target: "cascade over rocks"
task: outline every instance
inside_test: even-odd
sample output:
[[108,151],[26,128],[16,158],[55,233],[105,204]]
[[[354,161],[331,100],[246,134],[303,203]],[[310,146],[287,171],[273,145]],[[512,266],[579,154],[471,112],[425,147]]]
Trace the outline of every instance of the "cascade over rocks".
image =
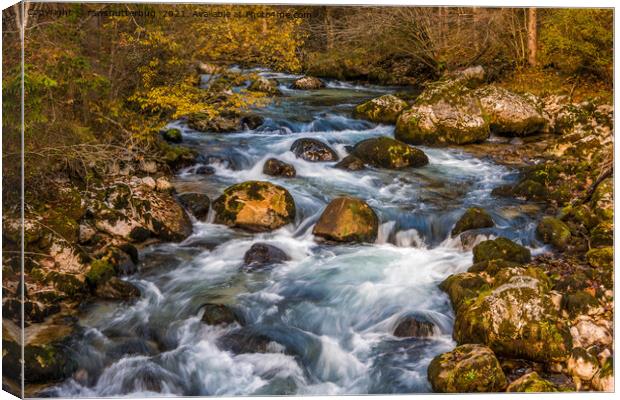
[[212,205],[215,212],[215,223],[222,224],[255,232],[270,231],[281,227],[294,221],[296,211],[294,199],[285,188],[268,182],[258,181],[249,181],[228,187],[222,195],[215,200]]
[[329,241],[342,242],[373,242],[377,239],[379,221],[377,216],[373,209],[366,203],[360,199],[349,197],[341,197],[333,200],[329,203],[323,212],[313,230],[313,234]]
[[324,161],[338,161],[338,154],[326,144],[318,140],[310,138],[303,138],[295,141],[292,145],[290,149],[298,158],[301,158],[307,161],[315,162]]
[[420,167],[428,164],[428,157],[420,150],[399,141],[386,137],[378,137],[364,140],[356,144],[353,149],[351,154],[369,165],[380,168],[399,169],[410,167]]
[[432,360],[428,368],[428,377],[434,392],[445,393],[495,392],[503,391],[507,384],[506,378],[498,360],[492,350],[485,346],[477,344],[466,344],[457,347],[453,350],[439,355]]
[[389,124],[395,124],[401,112],[408,107],[408,103],[393,95],[389,94],[368,101],[356,106],[354,113],[354,117],[366,119],[373,122]]

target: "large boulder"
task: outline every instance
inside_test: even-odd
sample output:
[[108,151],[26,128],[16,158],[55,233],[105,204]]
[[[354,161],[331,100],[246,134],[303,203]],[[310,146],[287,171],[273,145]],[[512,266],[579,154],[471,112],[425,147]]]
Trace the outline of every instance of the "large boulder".
[[380,168],[399,169],[409,167],[420,167],[428,164],[428,157],[420,150],[394,139],[387,137],[378,137],[364,140],[356,144],[351,154],[367,164]]
[[476,229],[489,228],[495,226],[494,222],[490,215],[484,210],[478,207],[473,207],[466,210],[466,211],[457,222],[451,232],[451,235],[454,237],[465,231]]
[[447,293],[451,301],[452,307],[456,312],[466,301],[477,297],[480,291],[488,288],[488,282],[478,274],[470,272],[465,272],[451,275],[440,284],[440,288]]
[[545,128],[546,120],[543,114],[542,109],[531,96],[520,95],[498,87],[490,85],[476,90],[474,96],[478,98],[483,112],[487,117],[490,122],[490,128],[493,133],[512,136],[527,136],[541,131]]
[[379,221],[377,216],[373,209],[363,201],[359,199],[348,197],[340,197],[331,201],[323,212],[313,230],[314,235],[330,241],[343,242],[373,242],[377,239]]
[[485,346],[476,344],[464,344],[449,352],[441,354],[433,359],[428,368],[428,378],[434,391],[442,393],[500,392],[506,387],[507,381],[498,360],[492,350]]
[[215,200],[212,205],[215,212],[215,223],[223,224],[234,227],[256,232],[269,231],[279,228],[294,221],[296,211],[294,199],[285,188],[268,182],[258,181],[248,181],[228,187],[222,195]]
[[354,113],[355,117],[369,120],[373,122],[389,124],[395,124],[399,115],[408,105],[405,101],[393,95],[389,94],[370,100],[359,105],[355,108]]
[[565,223],[558,219],[550,216],[546,216],[542,218],[537,227],[537,233],[544,243],[548,243],[559,249],[565,249],[567,246],[571,237],[571,232],[569,228]]
[[478,343],[487,345],[499,356],[514,358],[523,358],[541,362],[564,361],[572,347],[571,335],[561,319],[549,293],[549,282],[544,273],[536,268],[504,268],[496,275],[491,289],[479,292],[478,296],[468,300],[459,307],[456,314],[453,336],[457,343]]
[[309,76],[305,76],[295,80],[291,85],[291,89],[302,90],[313,90],[320,89],[325,87],[325,83],[318,78]]
[[506,390],[508,392],[532,392],[536,393],[551,392],[557,392],[558,390],[552,383],[540,377],[537,372],[533,371],[522,376],[510,383]]
[[270,265],[277,264],[290,260],[290,258],[283,250],[271,245],[263,243],[256,243],[251,246],[244,256],[244,268],[251,270],[255,270],[263,268]]
[[504,260],[522,264],[530,262],[531,258],[531,254],[528,249],[515,243],[508,239],[503,237],[496,238],[498,239],[484,241],[480,243],[473,248],[473,262],[476,263],[493,260]]
[[274,79],[270,79],[260,76],[253,80],[250,84],[248,88],[249,91],[260,92],[265,93],[269,95],[276,96],[282,95],[282,94],[278,87],[278,82]]
[[338,161],[338,154],[326,144],[316,139],[308,138],[303,138],[295,141],[292,145],[290,149],[298,158],[301,158],[307,161],[315,162],[324,161]]
[[263,166],[263,173],[267,175],[273,176],[292,177],[296,177],[296,171],[293,165],[274,158],[270,158],[266,160]]

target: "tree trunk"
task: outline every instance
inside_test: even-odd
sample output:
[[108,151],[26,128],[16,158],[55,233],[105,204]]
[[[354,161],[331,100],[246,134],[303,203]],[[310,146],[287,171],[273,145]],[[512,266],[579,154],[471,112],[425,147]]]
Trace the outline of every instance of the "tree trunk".
[[536,8],[528,8],[528,25],[527,29],[528,45],[528,62],[530,66],[536,66],[537,64],[537,12]]

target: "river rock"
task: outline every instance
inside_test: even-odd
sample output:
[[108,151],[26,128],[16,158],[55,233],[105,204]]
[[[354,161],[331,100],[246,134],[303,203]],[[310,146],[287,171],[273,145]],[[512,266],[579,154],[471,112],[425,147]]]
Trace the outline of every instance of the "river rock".
[[236,322],[241,323],[240,319],[234,311],[228,305],[209,303],[204,305],[204,313],[201,321],[209,325],[226,325],[231,324]]
[[495,278],[491,290],[481,291],[477,297],[462,304],[456,314],[453,336],[457,343],[481,343],[487,345],[499,356],[511,358],[524,358],[536,361],[544,362],[565,360],[572,346],[570,333],[559,317],[558,311],[549,294],[550,283],[543,271],[536,268],[507,268],[501,270]]
[[567,365],[568,372],[572,375],[574,379],[585,381],[591,381],[600,368],[597,357],[591,354],[586,349],[579,347],[577,347],[572,350],[570,357],[568,358]]
[[592,381],[592,387],[594,390],[606,392],[613,392],[614,390],[613,358],[610,357],[604,362],[598,373],[594,377]]
[[331,201],[323,212],[313,230],[313,234],[318,237],[331,241],[342,242],[373,242],[377,239],[379,221],[377,216],[373,209],[362,200],[350,197],[340,197]]
[[243,116],[240,121],[241,127],[244,128],[251,130],[254,130],[260,126],[264,123],[264,118],[258,115],[254,114],[250,114]]
[[232,352],[236,354],[251,353],[266,353],[271,352],[271,344],[274,343],[268,336],[247,329],[239,331],[232,332],[220,338],[219,345],[224,349]]
[[262,268],[270,265],[277,264],[290,260],[290,257],[282,250],[274,246],[263,243],[257,243],[252,245],[250,249],[244,254],[244,267],[251,270],[261,269]]
[[115,277],[112,277],[96,287],[95,291],[95,295],[100,298],[114,300],[127,300],[141,297],[140,296],[140,290],[134,285],[128,282]]
[[248,88],[249,91],[262,92],[272,96],[279,96],[283,94],[278,87],[278,82],[274,79],[270,79],[260,76],[253,81],[251,83]]
[[357,171],[365,169],[365,165],[363,161],[357,157],[353,155],[349,155],[345,157],[334,166],[335,168],[347,170],[352,171]]
[[557,392],[558,390],[552,383],[540,377],[537,372],[533,371],[522,376],[510,383],[506,390],[508,392],[535,392],[539,393],[550,392]]
[[249,181],[228,187],[222,195],[214,201],[213,208],[216,213],[214,222],[255,232],[270,231],[281,227],[294,221],[296,210],[293,198],[285,188],[268,182],[258,181]]
[[548,216],[542,218],[537,227],[537,233],[544,243],[548,243],[561,250],[566,248],[571,238],[571,232],[567,225],[559,219]]
[[183,140],[182,135],[180,130],[176,128],[172,128],[163,131],[162,134],[163,139],[170,143],[181,143]]
[[399,115],[408,105],[406,102],[393,95],[389,94],[365,102],[357,106],[354,111],[354,115],[355,117],[369,120],[373,122],[389,124],[395,124]]
[[229,112],[224,112],[217,115],[211,115],[207,113],[199,112],[189,115],[187,122],[189,127],[194,130],[201,132],[207,132],[222,133],[240,131],[242,128],[240,115],[236,112],[231,111]]
[[596,320],[589,316],[578,316],[573,322],[570,330],[574,346],[578,347],[587,348],[596,345],[603,347],[607,347],[611,345],[613,339],[610,325],[607,321],[601,320]]
[[274,158],[270,158],[265,161],[263,168],[263,173],[267,175],[273,176],[292,177],[296,177],[296,171],[293,165],[279,160]]
[[325,87],[325,83],[318,78],[309,76],[305,76],[294,81],[291,85],[291,89],[302,90],[313,90],[320,89]]
[[595,268],[604,269],[612,269],[613,263],[613,247],[610,246],[606,247],[591,249],[586,253],[586,259],[589,265]]
[[447,293],[451,301],[452,307],[456,312],[466,300],[472,299],[478,296],[478,292],[484,288],[488,287],[488,282],[478,274],[469,272],[465,272],[451,275],[440,284],[440,288]]
[[315,162],[322,161],[338,161],[338,154],[326,144],[318,140],[310,138],[303,138],[295,141],[292,145],[290,149],[298,158],[301,158],[307,161]]
[[428,164],[428,157],[420,150],[399,141],[386,137],[378,137],[364,140],[356,144],[351,154],[361,159],[365,163],[379,168],[400,169],[408,167],[420,167]]
[[495,225],[493,220],[489,214],[484,210],[478,207],[473,207],[466,210],[466,211],[457,222],[451,232],[451,236],[456,236],[465,231],[476,229],[489,228]]
[[613,223],[605,221],[600,223],[596,226],[590,231],[590,245],[593,247],[598,247],[613,246]]
[[201,193],[183,193],[178,195],[179,200],[183,206],[187,208],[191,213],[195,217],[199,220],[206,220],[210,207],[210,201],[209,197],[205,194]]
[[445,393],[497,392],[503,390],[507,383],[506,378],[496,357],[492,350],[485,346],[476,344],[467,344],[457,347],[453,350],[435,357],[431,362],[428,368],[428,377],[434,392]]
[[210,166],[205,165],[201,165],[197,167],[196,167],[193,172],[198,175],[212,175],[216,172],[214,168]]
[[474,96],[479,99],[483,113],[490,122],[490,128],[492,132],[503,135],[516,136],[525,136],[540,132],[545,128],[546,120],[543,115],[542,108],[531,97],[517,94],[496,86],[490,85],[483,88],[479,88],[474,92]]
[[494,240],[489,240],[482,242],[474,247],[473,252],[474,257],[472,262],[477,263],[490,260],[502,260],[525,264],[531,261],[531,252],[526,248],[513,242],[506,238],[500,237]]
[[419,317],[409,316],[400,320],[397,325],[394,331],[394,336],[399,337],[429,337],[434,335],[435,331],[435,325],[431,322]]

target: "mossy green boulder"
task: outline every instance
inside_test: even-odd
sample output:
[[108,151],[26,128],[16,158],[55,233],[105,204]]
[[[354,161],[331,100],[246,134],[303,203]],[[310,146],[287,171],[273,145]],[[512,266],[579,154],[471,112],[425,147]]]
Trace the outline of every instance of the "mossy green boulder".
[[182,134],[180,130],[176,128],[173,128],[163,131],[162,135],[163,139],[170,143],[180,143],[183,141]]
[[484,210],[478,207],[473,207],[466,210],[466,211],[456,223],[454,227],[451,232],[451,236],[456,236],[465,231],[476,229],[489,228],[495,225],[493,220],[491,216]]
[[329,203],[323,212],[313,230],[313,234],[318,237],[331,241],[340,242],[373,242],[377,239],[379,221],[377,216],[373,209],[366,203],[360,199],[349,197],[341,197],[333,200]]
[[248,88],[249,91],[260,92],[266,93],[266,94],[274,96],[279,96],[283,93],[279,90],[277,81],[273,79],[269,79],[261,76],[259,76],[251,82]]
[[540,377],[538,373],[534,371],[526,374],[522,376],[510,383],[506,390],[508,392],[532,392],[536,393],[553,392],[557,392],[558,390],[555,385],[548,381]]
[[294,221],[296,210],[294,199],[285,188],[268,182],[260,181],[248,181],[228,187],[222,195],[215,200],[212,205],[213,209],[216,213],[215,218],[215,223],[227,225],[233,227],[255,232],[261,232],[274,230]]
[[354,111],[354,117],[366,119],[373,122],[389,124],[395,124],[399,114],[409,105],[404,101],[393,95],[389,94],[365,102],[357,106]]
[[451,301],[452,306],[455,311],[467,300],[477,297],[479,292],[485,289],[488,289],[488,282],[478,274],[467,272],[460,273],[451,275],[440,284],[440,288],[447,293]]
[[356,144],[351,154],[367,164],[375,167],[391,169],[400,169],[408,167],[420,167],[428,164],[428,157],[422,151],[397,140],[387,137],[378,137],[364,140]]
[[600,247],[613,246],[613,222],[601,222],[590,231],[590,245],[593,247]]
[[453,351],[441,354],[433,359],[428,368],[428,377],[434,392],[445,393],[497,392],[501,391],[507,386],[507,381],[498,360],[492,350],[485,346],[477,344],[467,344],[456,347]]
[[541,240],[545,243],[551,244],[555,247],[561,250],[565,249],[568,245],[571,238],[571,232],[568,226],[563,222],[560,219],[548,216],[542,218],[537,227],[537,233]]
[[614,253],[614,248],[610,246],[608,247],[597,248],[589,250],[586,254],[586,259],[588,263],[594,268],[607,269],[612,269],[613,265]]
[[480,243],[473,248],[473,262],[476,263],[492,260],[503,260],[523,264],[527,263],[531,261],[531,255],[530,250],[504,237],[500,237],[496,239],[484,241]]

